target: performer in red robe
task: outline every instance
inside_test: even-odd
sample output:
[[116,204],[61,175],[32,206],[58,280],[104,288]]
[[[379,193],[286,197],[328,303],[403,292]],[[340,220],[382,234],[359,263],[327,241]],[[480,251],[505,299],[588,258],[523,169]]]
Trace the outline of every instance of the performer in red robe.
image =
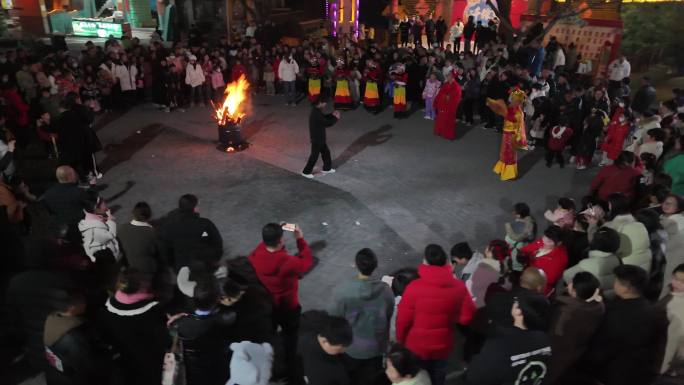
[[517,160],[517,149],[527,149],[527,145],[525,125],[525,115],[522,106],[526,98],[526,93],[516,86],[515,88],[509,90],[509,104],[500,99],[495,100],[488,98],[486,100],[486,105],[496,114],[504,117],[504,121],[502,137],[499,154],[499,160],[495,165],[493,171],[499,175],[502,181],[514,179],[518,177]]
[[456,137],[456,115],[461,98],[462,91],[459,83],[455,81],[455,73],[449,72],[446,77],[445,83],[441,87],[434,101],[434,107],[437,114],[433,131],[434,134],[453,141]]

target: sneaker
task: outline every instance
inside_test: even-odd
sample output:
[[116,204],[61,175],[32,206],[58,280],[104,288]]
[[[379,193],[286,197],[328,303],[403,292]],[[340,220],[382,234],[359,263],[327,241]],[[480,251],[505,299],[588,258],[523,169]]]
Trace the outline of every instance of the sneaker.
[[103,176],[103,174],[99,172],[98,171],[96,175],[95,173],[95,178],[97,179],[101,179]]
[[178,111],[182,113],[185,112],[185,109],[181,108],[178,108]]
[[167,107],[163,110],[165,111],[163,112],[170,113],[171,109],[168,107]]
[[314,177],[314,175],[312,174],[307,174],[302,172],[301,175],[306,178],[309,179],[313,179]]
[[587,169],[587,166],[582,164],[578,165],[577,165],[576,169],[579,170],[583,170]]
[[576,158],[575,156],[571,156],[570,160],[569,161],[570,164],[575,164],[576,162]]
[[336,172],[336,170],[331,168],[332,169],[326,170],[322,170],[322,173],[325,174],[331,174]]

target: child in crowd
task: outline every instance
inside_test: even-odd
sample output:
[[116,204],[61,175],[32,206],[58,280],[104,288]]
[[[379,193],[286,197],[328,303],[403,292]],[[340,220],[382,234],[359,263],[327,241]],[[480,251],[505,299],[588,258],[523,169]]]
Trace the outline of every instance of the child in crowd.
[[266,87],[266,94],[270,96],[275,95],[275,74],[273,64],[271,60],[266,60],[263,69],[263,79],[265,83]]
[[547,210],[544,214],[545,218],[554,225],[562,229],[570,229],[573,227],[575,219],[575,203],[571,198],[563,197],[558,200],[558,205],[553,211]]
[[219,103],[222,99],[226,84],[224,80],[223,74],[219,65],[217,63],[213,68],[210,79],[211,79],[212,95],[212,99],[214,103]]
[[433,106],[434,100],[439,90],[441,83],[437,78],[437,73],[432,72],[427,80],[423,91],[422,96],[425,101],[425,112],[424,119],[434,120],[436,116],[435,110]]
[[573,135],[573,131],[571,127],[565,125],[561,126],[559,125],[551,128],[547,144],[547,148],[545,157],[546,159],[546,166],[550,168],[552,166],[554,159],[559,163],[560,168],[564,168],[565,164],[565,160],[563,154],[563,152],[568,142]]
[[531,215],[529,206],[526,203],[520,202],[515,204],[513,214],[515,219],[511,222],[508,222],[504,224],[506,234],[505,239],[511,250],[511,259],[513,263],[512,268],[517,271],[521,271],[524,267],[517,264],[517,254],[520,249],[535,239],[537,230],[536,220]]
[[625,140],[628,134],[630,128],[630,124],[624,106],[618,106],[616,109],[610,122],[606,128],[606,134],[601,148],[603,152],[603,158],[600,164],[602,166],[612,164],[617,158],[623,149]]

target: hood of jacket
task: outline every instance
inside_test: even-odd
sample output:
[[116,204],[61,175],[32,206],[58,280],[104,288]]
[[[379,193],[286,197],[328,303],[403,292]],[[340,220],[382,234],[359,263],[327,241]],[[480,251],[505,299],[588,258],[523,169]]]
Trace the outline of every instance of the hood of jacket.
[[362,278],[357,277],[346,285],[343,290],[342,294],[349,297],[358,298],[365,300],[371,300],[379,297],[384,293],[389,286],[376,277]]
[[444,266],[436,266],[423,264],[418,267],[418,273],[420,278],[424,280],[430,285],[440,287],[449,287],[454,286],[456,280],[450,270]]
[[484,257],[483,253],[478,252],[474,252],[471,258],[462,270],[460,276],[462,280],[468,280],[469,276],[473,274],[479,264],[483,261]]

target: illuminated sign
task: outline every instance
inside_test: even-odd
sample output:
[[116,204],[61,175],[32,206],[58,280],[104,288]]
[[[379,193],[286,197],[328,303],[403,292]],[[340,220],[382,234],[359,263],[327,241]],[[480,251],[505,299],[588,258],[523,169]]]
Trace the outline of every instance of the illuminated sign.
[[123,28],[124,24],[93,20],[75,19],[72,22],[73,32],[75,36],[92,37],[100,37],[105,38],[111,35],[116,38],[120,38],[124,35],[124,30]]

